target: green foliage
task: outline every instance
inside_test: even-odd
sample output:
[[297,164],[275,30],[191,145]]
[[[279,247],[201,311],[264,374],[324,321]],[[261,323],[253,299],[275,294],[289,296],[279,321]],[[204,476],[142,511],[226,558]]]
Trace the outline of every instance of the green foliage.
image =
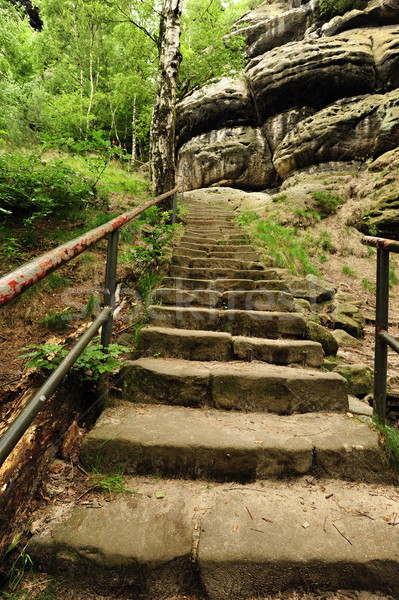
[[2,561],[8,557],[12,558],[11,563],[6,576],[7,584],[8,589],[12,592],[16,591],[21,581],[27,572],[32,572],[33,564],[31,557],[26,551],[26,548],[29,536],[29,526],[27,526],[15,536],[2,557]]
[[389,266],[389,287],[392,287],[398,283],[398,278],[395,267],[392,263]]
[[241,224],[247,225],[253,223],[252,235],[255,241],[259,243],[266,250],[267,254],[273,257],[277,266],[287,268],[295,274],[310,274],[319,275],[319,272],[312,263],[309,256],[309,249],[313,242],[311,239],[302,238],[298,237],[298,229],[291,227],[278,225],[270,221],[260,219],[254,212],[249,212],[240,214],[236,220]]
[[37,218],[65,214],[71,209],[94,203],[95,195],[89,183],[82,177],[61,161],[45,164],[35,155],[26,155],[19,153],[0,155],[0,207],[11,212],[13,217],[22,217],[25,223],[29,225]]
[[342,197],[338,196],[327,191],[314,191],[311,195],[316,202],[316,206],[319,213],[321,217],[326,217],[337,212],[338,207],[346,201]]
[[123,474],[119,473],[108,475],[102,474],[96,469],[92,476],[93,486],[102,492],[105,492],[110,494],[115,493],[124,493],[137,494],[137,491],[126,488],[125,480]]
[[59,331],[65,329],[69,325],[73,318],[72,312],[68,309],[60,312],[51,312],[40,320],[40,323],[47,329],[51,331]]
[[320,13],[326,20],[331,18],[337,15],[342,15],[347,12],[351,10],[365,6],[366,3],[359,0],[317,0],[319,7]]
[[319,243],[322,249],[331,253],[335,251],[335,249],[332,243],[331,238],[331,237],[328,231],[322,231],[319,236]]
[[388,424],[375,419],[374,424],[380,435],[380,443],[385,452],[388,464],[396,471],[399,472],[399,430],[396,428]]
[[[113,372],[121,367],[122,363],[118,359],[122,354],[130,352],[130,348],[114,343],[105,348],[100,343],[91,343],[83,352],[72,367],[72,371],[79,372],[83,379],[96,380],[105,372]],[[33,367],[41,371],[46,372],[55,370],[62,360],[66,357],[69,352],[63,344],[50,344],[38,345],[32,344],[20,350],[27,353],[20,355],[24,358],[29,358],[26,366],[30,368]]]
[[99,312],[101,306],[101,302],[99,297],[95,294],[91,294],[89,297],[87,302],[83,309],[82,314],[83,318],[92,318],[92,317],[97,315]]
[[286,201],[288,197],[287,194],[282,193],[275,196],[273,196],[272,201],[273,199],[273,203],[281,203]]
[[356,276],[356,271],[354,270],[350,267],[346,265],[342,267],[342,273],[348,276],[352,276],[350,277]]
[[133,246],[133,250],[128,250],[125,256],[125,260],[134,261],[144,270],[161,262],[165,256],[165,250],[169,247],[171,239],[178,226],[169,224],[171,211],[167,211],[161,212],[160,209],[154,206],[147,210],[143,221],[141,221],[143,234],[141,245]]
[[375,293],[376,289],[376,284],[370,281],[370,279],[366,278],[362,278],[361,284],[362,284],[363,289],[370,292]]
[[182,20],[181,50],[183,57],[179,75],[181,96],[196,87],[225,76],[234,75],[242,70],[245,64],[244,50],[245,43],[241,35],[230,35],[232,24],[249,8],[246,1],[225,3],[220,0],[187,0],[184,9]]
[[71,281],[68,277],[62,276],[55,273],[52,273],[46,277],[45,282],[45,286],[47,290],[51,291],[55,291],[61,289],[70,285]]

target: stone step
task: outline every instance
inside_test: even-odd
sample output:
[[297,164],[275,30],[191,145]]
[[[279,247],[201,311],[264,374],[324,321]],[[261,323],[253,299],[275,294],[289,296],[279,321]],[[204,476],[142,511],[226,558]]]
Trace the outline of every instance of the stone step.
[[180,306],[202,306],[212,308],[222,308],[232,310],[237,309],[242,310],[294,312],[295,308],[294,301],[292,295],[288,293],[279,291],[228,291],[223,293],[211,290],[193,290],[189,291],[181,289],[171,288],[157,288],[152,295],[152,301],[156,304]]
[[305,367],[320,367],[323,362],[323,351],[320,343],[303,340],[270,340],[261,338],[235,337],[225,332],[217,332],[202,330],[189,330],[146,326],[140,331],[140,352],[142,356],[159,356],[163,358],[178,358],[196,361],[227,361],[237,359],[250,361],[257,360],[279,365],[298,364]]
[[211,228],[215,229],[220,228],[234,228],[239,229],[236,223],[232,222],[229,218],[207,218],[209,219],[193,217],[188,216],[185,220],[186,227],[188,228],[192,227],[198,229],[204,228],[208,229]]
[[239,246],[243,244],[247,246],[249,241],[248,236],[244,235],[234,235],[229,236],[220,234],[219,236],[206,234],[202,236],[197,235],[193,235],[184,233],[180,239],[183,244],[195,244],[206,247],[207,246]]
[[249,239],[246,234],[228,233],[224,233],[218,232],[217,235],[212,232],[208,233],[200,232],[190,232],[187,229],[181,238],[182,242],[188,241],[201,244],[208,245],[235,245],[243,242],[248,246]]
[[181,243],[177,248],[188,248],[194,250],[204,251],[208,253],[218,252],[222,253],[239,252],[250,252],[254,251],[253,246],[246,244],[212,244],[208,245],[201,243]]
[[269,266],[273,266],[274,262],[272,258],[263,261],[263,264],[257,261],[246,261],[237,259],[225,258],[195,258],[188,256],[183,256],[174,254],[172,257],[172,265],[180,266],[198,269],[200,268],[209,269],[230,268],[228,269],[257,270],[261,271],[265,269],[264,265]]
[[182,256],[196,258],[210,258],[215,259],[219,258],[224,259],[234,259],[252,261],[259,262],[259,255],[254,251],[241,251],[239,245],[232,251],[211,251],[189,248],[185,246],[181,245],[173,251],[173,256]]
[[282,337],[291,338],[306,338],[308,333],[307,325],[301,313],[292,313],[265,311],[225,310],[202,308],[170,307],[166,306],[150,305],[148,309],[148,315],[149,323],[155,326],[184,329],[225,331],[235,335],[242,335],[274,339]]
[[[220,291],[239,290],[251,290],[258,289],[283,291],[289,293],[289,288],[285,281],[278,279],[268,279],[255,281],[244,279],[225,279],[207,280],[190,278],[164,277],[161,283],[166,287],[182,289],[187,290],[194,289],[212,289]],[[272,270],[268,269],[266,274],[273,277],[276,273]]]
[[123,395],[125,399],[139,402],[158,403],[194,407],[212,407],[227,410],[270,412],[287,415],[297,412],[325,411],[348,411],[348,396],[346,379],[335,373],[266,364],[259,362],[219,362],[215,363],[151,357],[126,362],[123,371]]
[[[126,488],[135,492],[82,498],[87,503],[66,509],[60,504],[48,507],[45,527],[30,540],[27,551],[37,567],[52,575],[69,576],[62,586],[66,597],[82,597],[89,586],[93,598],[107,593],[113,598],[120,597],[121,588],[130,597],[157,599],[185,595],[203,597],[200,587],[209,600],[245,600],[263,597],[299,597],[288,590],[380,590],[399,598],[398,535],[391,498],[397,498],[397,488],[388,484],[351,483],[333,479],[311,480],[307,476],[286,482],[275,481],[233,486],[202,481],[193,482],[139,477],[126,480]],[[382,597],[365,592],[338,594],[337,598],[377,599]],[[70,586],[75,589],[75,595],[66,590]]]
[[303,414],[281,417],[265,413],[251,413],[245,414],[211,409],[205,410],[182,407],[119,402],[117,406],[105,409],[92,430],[83,441],[81,457],[85,468],[94,467],[104,473],[124,473],[128,475],[155,474],[159,476],[196,479],[200,478],[222,481],[248,482],[263,479],[289,476],[296,477],[306,474],[372,482],[381,478],[382,460],[377,434],[364,424],[341,414]]
[[200,267],[195,268],[176,265],[171,265],[169,269],[169,275],[173,277],[201,279],[242,279],[263,280],[268,278],[267,270],[250,269],[246,270],[240,268],[236,269],[225,267],[212,268]]

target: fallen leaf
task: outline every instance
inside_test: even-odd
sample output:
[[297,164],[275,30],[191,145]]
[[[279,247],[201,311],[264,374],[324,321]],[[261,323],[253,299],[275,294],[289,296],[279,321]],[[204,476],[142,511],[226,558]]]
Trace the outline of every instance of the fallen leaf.
[[161,499],[165,497],[166,493],[161,491],[156,493],[156,497],[157,499]]
[[256,441],[253,443],[259,444],[263,444],[264,443],[263,440],[261,441]]

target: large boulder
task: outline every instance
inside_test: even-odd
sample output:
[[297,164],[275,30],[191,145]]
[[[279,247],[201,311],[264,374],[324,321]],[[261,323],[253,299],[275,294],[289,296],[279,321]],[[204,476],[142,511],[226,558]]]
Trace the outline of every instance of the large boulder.
[[273,153],[277,147],[283,140],[288,133],[301,121],[312,115],[316,112],[315,110],[307,107],[296,107],[298,108],[291,109],[278,114],[268,119],[263,125],[262,130],[267,140],[272,153]]
[[253,11],[237,22],[237,28],[232,35],[239,35],[243,37],[247,45],[246,54],[247,58],[253,58],[272,49],[294,41],[298,41],[302,39],[306,30],[317,20],[317,4],[312,1],[291,10],[282,10],[278,6],[272,12],[269,5],[262,5],[258,11]]
[[371,40],[367,35],[354,31],[336,38],[311,39],[287,44],[250,61],[247,71],[247,77],[255,99],[258,113],[263,120],[283,111],[296,106],[304,106],[320,108],[337,99],[358,94],[364,94],[373,90],[375,85],[375,67]]
[[399,23],[399,0],[372,0],[364,10],[353,10],[346,13],[344,15],[335,17],[321,27],[321,34],[324,36],[332,36],[344,31],[351,30],[355,28],[362,27],[386,25]]
[[369,170],[379,174],[372,191],[373,203],[368,209],[363,218],[360,228],[363,233],[399,240],[399,147],[382,155],[370,165]]
[[194,91],[177,104],[176,111],[176,142],[178,147],[193,137],[211,130],[243,125],[254,125],[256,121],[255,111],[250,93],[246,83],[243,79],[224,78],[218,82]]
[[365,159],[371,156],[377,156],[399,145],[399,90],[397,89],[384,95],[377,94],[358,97],[346,98],[334,103],[310,117],[300,122],[285,138],[276,150],[273,161],[277,171],[281,177],[285,178],[294,171],[314,164],[324,163],[330,161],[348,161],[361,158]]
[[375,28],[371,30],[367,30],[373,41],[373,50],[375,58],[377,77],[377,87],[385,89],[392,89],[399,86],[399,25],[393,26],[388,26]]
[[270,151],[260,129],[248,127],[238,127],[216,130],[193,138],[180,149],[178,157],[178,175],[183,176],[187,190],[216,185],[235,187],[243,189],[263,189],[269,187],[274,181],[276,175],[272,164]]

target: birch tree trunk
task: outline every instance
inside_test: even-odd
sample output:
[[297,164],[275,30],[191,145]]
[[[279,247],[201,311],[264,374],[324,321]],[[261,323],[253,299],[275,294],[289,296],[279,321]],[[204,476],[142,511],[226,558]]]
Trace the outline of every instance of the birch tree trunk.
[[[150,139],[150,170],[151,182],[156,194],[159,195],[172,189],[175,185],[175,104],[178,72],[181,60],[180,45],[181,15],[183,0],[164,0],[160,24],[159,43],[159,64],[157,88],[157,93],[152,116]],[[172,206],[172,198],[168,198],[160,207],[165,210],[170,210]]]
[[135,163],[136,157],[136,145],[137,141],[136,122],[136,94],[134,94],[133,99],[132,120],[132,134],[131,155],[131,164],[133,168]]

